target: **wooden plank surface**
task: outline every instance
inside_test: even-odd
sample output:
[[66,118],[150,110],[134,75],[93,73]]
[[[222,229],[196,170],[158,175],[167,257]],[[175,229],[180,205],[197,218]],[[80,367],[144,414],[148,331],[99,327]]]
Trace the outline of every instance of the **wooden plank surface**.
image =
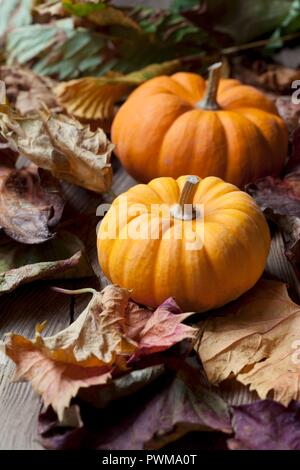
[[[57,332],[71,322],[71,317],[77,316],[82,310],[90,299],[86,296],[80,296],[75,299],[55,293],[49,287],[50,282],[44,283],[40,282],[29,286],[24,286],[11,294],[2,296],[0,300],[0,339],[7,331],[14,331],[30,337],[34,336],[34,328],[37,323],[47,320],[46,334]],[[41,405],[38,397],[32,390],[29,384],[12,384],[11,379],[14,367],[11,361],[6,360],[0,355],[0,420],[1,424],[0,449],[41,449],[37,436],[37,416]],[[280,232],[273,237],[271,250],[267,265],[267,273],[289,284],[295,293],[300,293],[299,283],[291,266],[286,259],[283,250],[283,243]],[[64,185],[65,196],[68,201],[68,207],[81,212],[95,213],[98,206],[101,201],[101,197],[84,190]],[[258,398],[255,394],[249,392],[247,388],[232,381],[226,383],[219,389],[219,393],[229,402],[233,404],[239,404],[248,402]],[[123,169],[119,167],[114,175],[113,192],[119,194],[127,189],[136,182],[127,175]],[[89,247],[89,254],[93,261],[94,266],[97,266],[95,245],[96,235],[95,231],[94,239]],[[75,288],[79,285],[89,285],[89,279],[80,281],[72,281],[72,287]],[[106,279],[101,275],[102,286],[107,283]]]

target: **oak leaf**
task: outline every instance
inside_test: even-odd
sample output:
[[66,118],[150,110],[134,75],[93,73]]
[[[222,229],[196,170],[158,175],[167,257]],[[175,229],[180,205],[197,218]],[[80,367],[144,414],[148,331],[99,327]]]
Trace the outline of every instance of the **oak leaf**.
[[[149,325],[147,330],[142,329],[138,336],[136,328],[134,338],[130,336],[131,314],[134,310],[134,323],[138,323],[136,313],[140,310],[142,321],[145,321],[145,309],[136,308],[135,304],[129,300],[130,294],[128,290],[111,285],[106,287],[101,293],[92,289],[77,291],[62,291],[66,293],[74,293],[91,292],[93,296],[89,304],[81,314],[70,326],[53,336],[47,337],[42,337],[43,325],[39,325],[36,330],[36,335],[34,341],[11,333],[6,336],[5,345],[6,354],[16,363],[16,378],[30,381],[37,392],[41,395],[46,406],[52,405],[61,420],[65,409],[80,388],[106,383],[114,372],[127,370],[127,363],[134,353],[138,351],[140,355],[145,355],[155,351],[161,351],[186,338],[194,338],[196,329],[185,325],[179,325],[181,321],[191,314],[181,314],[177,315],[172,312],[174,308],[179,309],[174,303],[169,303],[154,313],[154,321],[150,322],[149,317],[144,324]],[[160,323],[161,339],[160,346],[155,323]],[[143,338],[147,338],[147,331],[152,329],[152,335],[148,336],[146,347]],[[148,310],[148,317],[153,313]]]
[[299,384],[300,366],[297,350],[299,346],[300,316],[300,307],[289,298],[286,287],[283,283],[275,281],[260,280],[254,288],[239,299],[224,307],[219,312],[222,316],[211,317],[202,324],[202,336],[200,342],[196,347],[210,382],[217,384],[230,377],[235,377],[239,382],[250,386],[250,390],[256,390],[261,399],[268,398],[272,394],[274,399],[287,406],[292,399],[300,400],[300,388]]

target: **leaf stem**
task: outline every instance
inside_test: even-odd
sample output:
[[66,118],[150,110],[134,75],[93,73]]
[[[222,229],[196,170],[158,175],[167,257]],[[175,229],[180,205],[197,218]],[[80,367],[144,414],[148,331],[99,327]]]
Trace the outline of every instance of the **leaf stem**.
[[92,288],[84,288],[76,290],[63,289],[63,288],[56,287],[52,287],[52,291],[53,290],[56,292],[69,295],[77,295],[89,293],[93,295],[94,295],[98,292],[94,289]]
[[242,51],[254,48],[263,47],[270,44],[280,41],[284,42],[290,40],[300,37],[300,32],[296,32],[298,33],[293,33],[277,38],[279,37],[272,37],[268,39],[260,40],[255,41],[240,45],[228,47],[220,50],[223,55],[230,55],[240,51]]

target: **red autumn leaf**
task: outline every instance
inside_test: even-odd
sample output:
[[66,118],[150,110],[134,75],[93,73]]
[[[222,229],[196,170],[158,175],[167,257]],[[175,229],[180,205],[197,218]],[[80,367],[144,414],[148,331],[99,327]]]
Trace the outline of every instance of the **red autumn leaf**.
[[[33,388],[38,394],[42,395],[44,404],[47,407],[51,404],[58,414],[59,419],[62,419],[64,410],[69,406],[72,397],[76,396],[80,388],[106,383],[111,375],[107,367],[90,367],[86,368],[66,362],[55,361],[29,340],[21,336],[15,335],[10,335],[6,345],[6,353],[15,363],[17,367],[14,381],[27,380],[31,382]],[[37,330],[37,343],[40,334]]]
[[140,311],[138,316],[133,307],[133,314],[132,321],[134,328],[131,327],[131,312],[129,312],[128,322],[129,326],[128,335],[137,342],[138,347],[133,356],[134,359],[141,356],[165,350],[184,339],[195,337],[195,329],[181,323],[193,313],[182,313],[174,299],[169,298],[152,313],[148,311],[148,318],[146,317],[147,313]]

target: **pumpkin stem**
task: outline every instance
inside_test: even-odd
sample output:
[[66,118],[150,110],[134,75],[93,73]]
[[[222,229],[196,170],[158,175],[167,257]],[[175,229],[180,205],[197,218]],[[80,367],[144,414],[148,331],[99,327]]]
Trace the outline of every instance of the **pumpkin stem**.
[[201,178],[192,175],[188,175],[186,179],[180,197],[179,203],[172,206],[170,210],[171,215],[176,219],[185,220],[191,220],[195,218],[197,214],[196,210],[192,207],[193,198]]
[[210,66],[208,70],[209,70],[209,74],[206,88],[204,96],[196,105],[197,108],[207,110],[219,110],[220,108],[217,102],[217,94],[220,80],[221,76],[222,62],[217,62]]

